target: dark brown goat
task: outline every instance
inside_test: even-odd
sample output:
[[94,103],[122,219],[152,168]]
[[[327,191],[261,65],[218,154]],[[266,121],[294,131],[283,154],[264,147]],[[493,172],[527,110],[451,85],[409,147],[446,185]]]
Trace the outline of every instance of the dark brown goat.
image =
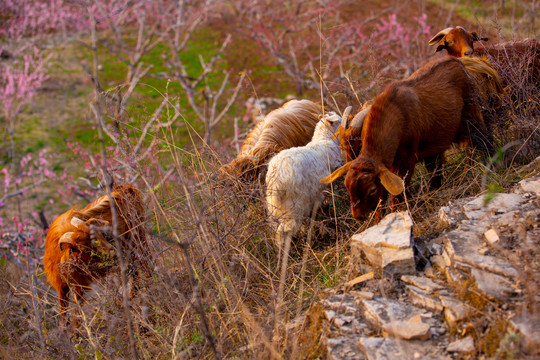
[[[475,77],[488,77],[496,92],[502,92],[497,74],[484,59],[458,59],[450,57],[440,59],[436,59],[425,65],[407,79],[393,82],[374,100],[370,110],[365,119],[361,134],[362,148],[358,157],[354,160],[349,162],[321,181],[325,183],[332,182],[346,174],[345,183],[351,197],[352,215],[358,219],[365,218],[377,205],[380,200],[386,199],[387,191],[394,196],[404,192],[404,184],[400,176],[405,177],[405,186],[410,182],[417,161],[424,160],[429,171],[434,171],[443,163],[443,153],[455,142],[460,142],[472,136],[469,129],[471,125],[480,130],[486,130],[475,96]],[[440,186],[442,178],[438,175],[432,178],[431,186]]]
[[[97,199],[79,211],[73,208],[56,218],[47,233],[44,260],[44,267],[48,280],[58,293],[62,321],[68,302],[68,295],[70,290],[74,292],[75,300],[79,301],[92,282],[108,273],[116,262],[110,251],[114,249],[114,238],[112,234],[112,228],[113,220],[110,199],[107,194]],[[139,190],[130,185],[116,186],[110,195],[115,203],[118,225],[118,232],[124,254],[125,261],[130,264],[138,263],[144,270],[148,271],[149,254],[147,244],[145,231],[143,226],[145,209],[142,196]],[[113,243],[109,243],[105,238],[112,238]]]
[[528,39],[506,42],[487,46],[481,45],[475,47],[474,43],[481,41],[488,41],[488,38],[479,37],[475,32],[470,33],[463,28],[459,27],[450,27],[442,30],[429,41],[429,45],[437,45],[435,52],[446,50],[448,55],[458,57],[486,56],[497,68],[504,81],[505,73],[509,76],[522,76],[524,75],[516,72],[525,70],[529,80],[533,80],[537,82],[540,80],[540,44],[534,39]]

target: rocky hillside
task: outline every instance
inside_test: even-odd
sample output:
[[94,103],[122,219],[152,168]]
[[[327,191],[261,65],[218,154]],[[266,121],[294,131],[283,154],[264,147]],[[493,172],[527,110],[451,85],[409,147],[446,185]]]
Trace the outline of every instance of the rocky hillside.
[[540,354],[540,308],[538,268],[540,247],[540,176],[537,168],[533,176],[519,182],[512,192],[487,195],[459,199],[442,208],[432,221],[438,221],[442,232],[438,236],[418,241],[413,237],[413,223],[407,212],[389,214],[380,224],[352,237],[351,256],[365,274],[350,281],[343,286],[326,291],[327,297],[310,311],[320,310],[325,318],[321,332],[329,359],[379,359],[534,358]]

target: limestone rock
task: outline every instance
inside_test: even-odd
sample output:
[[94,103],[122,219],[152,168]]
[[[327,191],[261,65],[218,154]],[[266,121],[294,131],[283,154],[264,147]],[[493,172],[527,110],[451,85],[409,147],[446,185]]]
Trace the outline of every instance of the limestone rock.
[[450,262],[452,266],[467,270],[472,267],[508,277],[517,277],[517,271],[511,264],[501,259],[491,256],[480,255],[478,251],[482,246],[476,234],[473,233],[456,230],[448,233],[444,236],[444,254]]
[[448,206],[444,206],[440,208],[438,213],[439,223],[443,226],[455,227],[458,224],[464,219],[467,218],[462,210],[461,206],[452,201],[451,201]]
[[384,338],[376,337],[362,337],[359,342],[359,346],[368,360],[391,360],[400,359],[447,360],[451,359],[447,354],[443,354],[438,348],[437,346],[429,342],[418,340],[405,341],[391,337]]
[[415,274],[415,264],[411,241],[412,237],[412,220],[407,212],[399,212],[390,214],[383,219],[379,224],[370,228],[359,234],[354,235],[351,240],[351,252],[353,257],[358,257],[363,253],[371,265],[382,271],[386,275]]
[[355,298],[349,294],[339,294],[337,295],[332,295],[325,299],[321,300],[321,304],[322,304],[324,308],[332,310],[337,313],[348,315],[357,315],[358,309],[355,303]]
[[362,354],[357,344],[358,344],[360,338],[358,337],[339,336],[335,338],[328,338],[325,340],[327,352],[327,359],[332,360],[363,360],[367,358]]
[[413,306],[396,300],[386,299],[376,297],[372,300],[362,299],[360,303],[363,309],[363,314],[366,321],[378,328],[382,328],[384,324],[394,321],[407,320],[413,316],[421,313],[421,310]]
[[393,321],[383,325],[383,330],[389,334],[402,339],[409,340],[425,340],[429,339],[431,335],[430,329],[430,325],[422,322],[414,321]]
[[491,214],[501,214],[518,209],[521,204],[525,201],[522,196],[517,194],[503,193],[499,193],[494,195],[492,200],[485,204],[485,199],[481,196],[474,199],[463,206],[466,217],[470,220],[478,220]]
[[500,240],[500,239],[496,230],[492,228],[484,233],[484,235],[488,243],[492,246],[496,245]]
[[467,305],[460,301],[454,298],[444,295],[439,296],[439,297],[444,307],[444,312],[445,318],[448,324],[452,327],[456,326],[458,321],[463,320],[471,314],[471,309]]
[[538,177],[534,177],[536,178],[531,178],[520,181],[519,184],[520,188],[523,192],[534,193],[535,195],[540,197],[540,178]]
[[540,314],[525,314],[518,317],[514,318],[510,321],[510,326],[512,330],[520,333],[523,339],[523,344],[527,350],[534,354],[540,354]]
[[426,309],[437,313],[441,313],[444,308],[441,301],[437,298],[433,297],[428,293],[419,288],[412,286],[406,286],[407,293],[410,301],[412,305]]
[[474,342],[472,336],[468,336],[464,338],[453,342],[448,345],[447,350],[449,352],[471,353],[475,351]]
[[425,277],[418,276],[402,275],[401,280],[407,283],[417,287],[430,293],[442,289],[443,287],[430,279]]
[[511,282],[508,278],[495,274],[485,271],[477,269],[472,269],[472,274],[479,289],[490,298],[494,298],[500,300],[507,300],[508,298],[516,295],[516,292],[512,286]]

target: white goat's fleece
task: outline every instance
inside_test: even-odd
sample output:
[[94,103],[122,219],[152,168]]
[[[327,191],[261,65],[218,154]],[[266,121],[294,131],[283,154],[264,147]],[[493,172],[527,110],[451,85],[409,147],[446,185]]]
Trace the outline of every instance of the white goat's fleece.
[[339,139],[332,138],[342,120],[336,113],[329,113],[317,123],[313,138],[306,146],[296,147],[281,151],[270,160],[266,177],[266,183],[267,187],[266,194],[267,207],[271,217],[277,221],[281,230],[295,233],[305,217],[309,217],[315,204],[319,205],[324,199],[323,191],[326,185],[320,183],[320,179],[328,175],[342,164],[342,160],[339,145]]

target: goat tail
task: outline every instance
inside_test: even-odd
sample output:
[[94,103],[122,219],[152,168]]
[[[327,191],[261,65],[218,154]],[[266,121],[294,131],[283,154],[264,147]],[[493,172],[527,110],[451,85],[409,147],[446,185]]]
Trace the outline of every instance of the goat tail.
[[496,107],[500,106],[502,95],[503,97],[505,91],[502,85],[499,73],[495,68],[488,60],[485,56],[481,57],[463,57],[458,59],[463,65],[465,67],[466,71],[472,79],[475,86],[486,102],[490,102]]

